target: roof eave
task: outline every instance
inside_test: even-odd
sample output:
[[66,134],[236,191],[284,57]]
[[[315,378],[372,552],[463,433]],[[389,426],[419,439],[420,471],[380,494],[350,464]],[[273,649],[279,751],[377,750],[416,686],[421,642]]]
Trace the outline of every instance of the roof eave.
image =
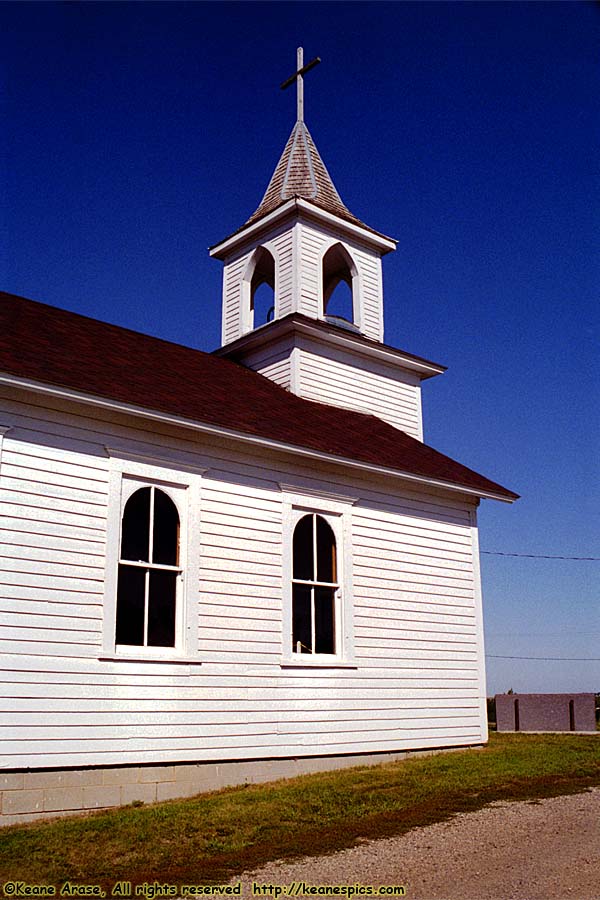
[[319,221],[329,227],[334,226],[336,230],[358,239],[369,245],[377,248],[383,255],[396,249],[397,241],[370,229],[356,225],[302,198],[295,198],[285,202],[270,213],[249,225],[241,228],[219,243],[209,248],[210,256],[219,259],[224,259],[231,255],[238,247],[262,232],[270,229],[291,213],[303,213],[310,219]]
[[376,359],[413,372],[422,380],[442,374],[446,371],[446,367],[396,348],[370,340],[362,334],[342,330],[321,319],[313,321],[299,313],[291,313],[281,319],[268,323],[213,351],[213,355],[236,359],[240,353],[251,351],[255,345],[265,346],[292,332],[302,334],[358,353],[362,356]]
[[396,250],[398,241],[366,226],[360,226],[349,221],[334,213],[328,211],[320,206],[302,198],[297,198],[298,208],[308,216],[334,226],[338,229],[344,230],[351,235],[357,237],[366,242],[377,247],[383,254]]
[[209,256],[219,259],[225,259],[241,244],[246,242],[261,232],[270,229],[294,210],[296,203],[295,198],[287,201],[267,215],[249,225],[241,227],[223,240],[209,248]]
[[15,376],[10,373],[0,373],[0,383],[16,388],[40,392],[61,399],[108,409],[118,412],[200,432],[218,437],[224,437],[281,452],[287,452],[329,463],[341,465],[374,474],[396,477],[409,482],[446,490],[475,498],[496,500],[511,503],[519,497],[512,492],[483,491],[465,485],[394,469],[315,450],[299,445],[291,444],[190,419],[88,393],[72,390],[61,386]]

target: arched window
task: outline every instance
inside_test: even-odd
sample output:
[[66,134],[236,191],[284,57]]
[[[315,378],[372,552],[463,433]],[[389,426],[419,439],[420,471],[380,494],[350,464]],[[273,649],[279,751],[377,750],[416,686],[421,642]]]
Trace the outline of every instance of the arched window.
[[274,315],[275,263],[272,255],[266,248],[260,247],[255,257],[255,263],[250,285],[250,328],[256,328],[271,320]]
[[357,270],[349,254],[341,244],[337,243],[328,249],[323,258],[322,284],[323,288],[323,314],[328,318],[338,318],[357,325],[355,311],[355,299],[354,294],[356,282]]
[[293,537],[292,608],[292,649],[293,653],[318,654],[336,654],[336,599],[339,587],[338,579],[336,543],[334,532],[324,517],[315,513],[309,513],[300,518],[295,527]]
[[167,493],[153,485],[137,489],[128,499],[123,510],[118,574],[116,630],[116,645],[174,647],[176,639],[177,600],[182,571],[180,564],[180,521],[177,507]]

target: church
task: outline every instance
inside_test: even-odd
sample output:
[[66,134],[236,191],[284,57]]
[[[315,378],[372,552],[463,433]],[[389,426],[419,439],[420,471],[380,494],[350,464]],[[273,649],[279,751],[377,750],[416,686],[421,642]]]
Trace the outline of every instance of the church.
[[[310,68],[297,53],[297,120],[258,208],[243,225],[209,251],[223,265],[222,346],[213,353],[201,352],[10,294],[0,294],[0,610],[1,666],[0,824],[187,796],[229,785],[395,759],[409,752],[480,745],[488,740],[477,509],[481,499],[513,502],[518,495],[431,448],[422,439],[421,381],[442,374],[445,367],[384,343],[383,256],[395,250],[396,242],[358,219],[343,202],[303,120],[303,77]],[[344,316],[332,301],[342,287],[349,299]]]

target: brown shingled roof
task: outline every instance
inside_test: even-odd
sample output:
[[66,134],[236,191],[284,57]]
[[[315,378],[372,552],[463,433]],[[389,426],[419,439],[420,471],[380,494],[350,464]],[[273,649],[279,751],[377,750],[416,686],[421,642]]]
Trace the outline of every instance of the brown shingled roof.
[[263,376],[226,359],[12,295],[0,291],[0,372],[24,379],[39,382],[178,417],[194,423],[202,423],[320,453],[430,478],[511,500],[518,496],[373,416],[309,401],[284,390]]
[[304,122],[297,120],[259,206],[243,227],[252,224],[290,199],[301,198],[309,201],[326,211],[376,234],[380,234],[353,215],[343,202]]

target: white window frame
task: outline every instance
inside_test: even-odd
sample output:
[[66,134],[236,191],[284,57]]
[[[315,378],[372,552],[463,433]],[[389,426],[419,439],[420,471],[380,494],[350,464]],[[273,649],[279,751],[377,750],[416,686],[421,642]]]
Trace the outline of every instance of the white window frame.
[[261,250],[266,250],[274,260],[274,278],[273,293],[274,319],[278,319],[279,275],[278,255],[272,242],[267,241],[257,245],[250,255],[245,266],[241,284],[240,297],[240,335],[244,335],[254,330],[255,326],[254,310],[252,306],[252,297],[251,286]]
[[[184,661],[189,662],[198,655],[198,631],[200,532],[201,477],[203,470],[172,459],[153,459],[106,448],[110,458],[103,630],[103,658],[120,659]],[[153,486],[167,494],[177,507],[180,521],[180,573],[177,594],[175,647],[160,647],[116,644],[117,591],[123,514],[127,500],[140,488]]]
[[[282,562],[283,586],[283,606],[282,615],[283,641],[281,665],[287,667],[311,667],[328,668],[355,667],[354,636],[354,607],[352,577],[352,507],[356,499],[304,489],[300,490],[286,485],[279,485],[283,493],[283,539]],[[335,626],[336,652],[332,654],[295,653],[292,646],[293,564],[293,538],[296,525],[307,514],[318,514],[331,526],[336,542],[337,578],[338,587],[335,599]]]
[[362,331],[363,310],[362,281],[361,271],[349,246],[339,239],[331,239],[322,249],[318,261],[318,317],[322,320],[326,320],[326,305],[324,295],[324,259],[328,252],[336,245],[340,245],[349,261],[349,269],[352,281],[351,289],[352,301],[353,323],[359,331]]

